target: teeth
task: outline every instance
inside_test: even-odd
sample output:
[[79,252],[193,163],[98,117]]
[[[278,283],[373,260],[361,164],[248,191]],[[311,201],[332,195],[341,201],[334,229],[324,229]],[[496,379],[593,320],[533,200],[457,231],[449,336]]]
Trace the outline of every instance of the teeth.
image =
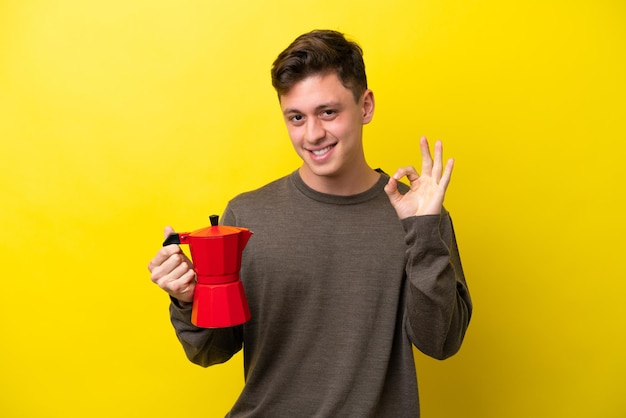
[[314,155],[319,156],[321,156],[328,152],[332,147],[331,145],[320,150],[316,150],[312,151]]

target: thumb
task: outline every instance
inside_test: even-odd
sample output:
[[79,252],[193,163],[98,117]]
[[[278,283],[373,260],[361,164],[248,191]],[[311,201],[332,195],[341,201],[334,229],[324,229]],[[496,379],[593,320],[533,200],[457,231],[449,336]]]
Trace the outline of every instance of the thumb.
[[168,238],[170,234],[175,232],[173,228],[170,226],[166,226],[164,229],[164,238],[166,239]]
[[392,204],[395,207],[396,202],[401,199],[402,195],[399,191],[397,185],[397,181],[395,178],[391,177],[390,178],[388,182],[386,186],[385,184],[384,190]]

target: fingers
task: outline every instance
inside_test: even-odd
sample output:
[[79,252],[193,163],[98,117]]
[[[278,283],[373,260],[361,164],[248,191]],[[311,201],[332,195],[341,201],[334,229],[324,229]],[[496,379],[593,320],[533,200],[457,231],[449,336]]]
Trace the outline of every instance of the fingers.
[[390,178],[388,182],[384,189],[389,199],[392,206],[396,211],[400,219],[406,218],[412,215],[410,205],[403,204],[404,196],[397,188],[398,180],[395,178],[396,176],[401,177],[397,172],[395,176]]
[[151,270],[151,280],[161,288],[174,297],[183,302],[190,302],[193,298],[193,292],[195,288],[196,275],[191,262],[183,252],[178,245],[169,245],[169,246],[161,248],[155,257],[150,263],[148,268]]
[[193,296],[193,290],[195,286],[196,278],[196,273],[191,269],[187,269],[183,274],[176,279],[172,280],[164,280],[157,283],[161,288],[176,298],[181,299],[179,296],[181,294],[188,294],[189,298]]
[[422,175],[430,176],[432,172],[433,166],[433,162],[430,151],[429,145],[426,137],[420,137],[420,147],[422,162]]
[[[432,157],[431,155],[429,144],[425,136],[420,139],[420,146],[422,157],[422,169],[421,176],[432,178],[438,184],[443,183],[442,186],[446,187],[450,180],[453,166],[455,160],[449,159],[444,168],[443,161],[443,146],[441,141],[436,141],[434,148]],[[407,167],[399,168],[393,176],[393,179],[398,180],[406,176],[411,184],[420,179],[420,176],[412,165]]]
[[443,165],[443,144],[439,139],[435,142],[433,155],[431,158],[430,148],[426,137],[422,137],[420,140],[420,146],[422,157],[422,175],[432,177],[437,183],[446,188],[449,183],[454,163],[453,159],[448,160],[445,167]]
[[443,169],[442,162],[442,153],[443,155],[442,145],[441,141],[436,141],[434,148],[434,161],[432,167],[432,171],[431,176],[437,180],[441,179]]
[[[427,215],[440,213],[447,188],[450,181],[455,160],[449,159],[443,166],[443,147],[441,141],[436,141],[432,156],[427,138],[423,137],[420,140],[420,148],[422,156],[422,171],[419,175],[414,167],[410,166],[398,169],[390,179],[384,190],[387,194],[392,205],[401,219],[411,216]],[[398,189],[398,181],[405,176],[410,182],[410,189],[403,195]]]
[[189,271],[193,271],[193,265],[189,259],[178,245],[169,245],[161,248],[150,262],[148,268],[151,273],[151,280],[161,286],[164,282],[168,282],[176,280],[183,276]]
[[415,168],[412,166],[408,166],[406,167],[402,167],[397,169],[396,173],[393,175],[393,179],[398,180],[406,176],[409,181],[411,183],[418,180],[419,179],[419,175]]
[[151,272],[156,268],[160,266],[174,254],[182,254],[182,251],[178,245],[170,245],[163,247],[159,250],[155,256],[150,262],[147,269]]
[[[161,248],[147,266],[151,274],[151,280],[170,295],[182,302],[192,302],[196,280],[196,274],[193,268],[193,264],[178,245],[168,245]],[[164,228],[164,235],[166,239],[174,231],[172,227],[168,226]]]
[[399,201],[402,197],[402,196],[397,187],[397,180],[396,180],[394,175],[394,177],[390,177],[390,178],[387,184],[384,188],[385,193],[387,194],[393,206],[394,204],[395,207],[395,203]]
[[454,165],[454,159],[450,158],[447,162],[445,169],[439,182],[439,185],[445,189],[448,187],[451,177]]

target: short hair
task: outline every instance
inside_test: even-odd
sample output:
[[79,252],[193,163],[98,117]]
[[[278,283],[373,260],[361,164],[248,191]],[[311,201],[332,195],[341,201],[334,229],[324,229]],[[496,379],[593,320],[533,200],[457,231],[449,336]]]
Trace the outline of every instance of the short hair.
[[315,30],[299,36],[282,52],[278,56],[274,62],[271,70],[272,84],[279,96],[285,94],[298,82],[312,75],[336,73],[343,86],[352,91],[356,103],[367,88],[367,81],[362,49],[356,42],[347,40],[342,33],[331,30]]

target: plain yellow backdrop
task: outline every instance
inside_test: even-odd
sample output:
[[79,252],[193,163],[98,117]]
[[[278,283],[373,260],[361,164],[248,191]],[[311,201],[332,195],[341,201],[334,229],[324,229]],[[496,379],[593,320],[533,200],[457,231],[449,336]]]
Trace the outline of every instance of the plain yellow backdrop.
[[224,416],[244,383],[240,354],[224,365],[203,369],[187,362],[168,321],[168,297],[150,282],[146,265],[161,244],[164,225],[190,231],[207,225],[209,214],[222,212],[229,198],[293,171],[299,163],[290,146],[268,74],[272,60],[296,35],[315,28],[339,29],[364,47],[370,85],[377,99],[376,117],[364,132],[369,164],[391,171],[402,165],[419,165],[418,137],[444,140],[445,153],[457,161],[445,204],[452,213],[476,311],[460,354],[441,363],[415,352],[425,418],[626,417],[623,377],[626,373],[626,319],[624,257],[624,156],[626,148],[626,4],[620,0],[568,1],[321,1],[310,3],[246,1],[38,1],[0,0],[0,153],[2,289],[0,348],[0,417],[111,417]]

